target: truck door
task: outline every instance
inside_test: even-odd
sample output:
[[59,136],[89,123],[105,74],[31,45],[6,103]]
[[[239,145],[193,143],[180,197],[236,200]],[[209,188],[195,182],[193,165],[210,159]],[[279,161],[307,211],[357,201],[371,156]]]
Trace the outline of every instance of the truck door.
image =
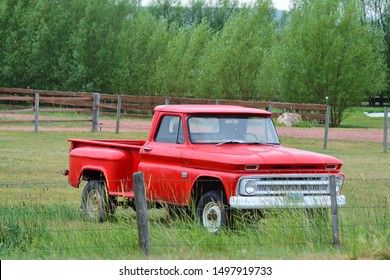
[[146,188],[146,194],[149,200],[156,201],[165,202],[169,204],[184,204],[181,188],[185,186],[187,180],[182,171],[182,154],[184,147],[184,136],[181,116],[175,115],[166,115],[161,117],[161,121],[152,141],[145,145],[141,153],[142,163],[141,161],[140,168],[144,173]]

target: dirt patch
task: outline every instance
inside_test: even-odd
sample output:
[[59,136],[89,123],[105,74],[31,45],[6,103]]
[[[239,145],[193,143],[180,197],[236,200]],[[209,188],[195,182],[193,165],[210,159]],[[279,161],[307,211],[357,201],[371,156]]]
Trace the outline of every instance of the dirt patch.
[[[380,129],[355,129],[333,128],[329,128],[328,139],[333,140],[343,140],[356,141],[379,142],[383,142],[383,136],[384,132]],[[302,138],[312,138],[323,139],[325,134],[324,128],[292,128],[278,127],[277,130],[279,136],[293,137]],[[388,140],[390,134],[388,132]]]
[[[379,142],[383,141],[383,129],[354,129],[330,128],[328,138],[331,140],[345,140],[356,141]],[[298,128],[278,127],[277,130],[279,136],[289,137],[323,139],[324,137],[324,128]],[[121,120],[120,125],[120,132],[148,132],[150,128],[151,122],[144,120]],[[85,123],[85,125],[74,127],[67,127],[64,123],[61,127],[45,126],[40,126],[39,131],[91,131],[91,123]],[[30,131],[34,130],[34,126],[21,125],[14,123],[0,124],[0,130],[9,130]],[[8,119],[30,121],[32,122],[34,118],[32,115],[18,114],[6,114],[0,113],[0,119]],[[115,132],[116,122],[115,120],[101,120],[101,131],[108,132]],[[40,116],[40,120],[55,120],[55,117]],[[390,138],[390,134],[388,134],[388,139]]]

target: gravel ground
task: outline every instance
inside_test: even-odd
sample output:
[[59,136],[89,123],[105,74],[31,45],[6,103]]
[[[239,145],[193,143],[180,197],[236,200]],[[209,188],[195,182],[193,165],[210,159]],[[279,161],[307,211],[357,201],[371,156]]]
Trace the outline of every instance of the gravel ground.
[[[328,138],[331,140],[343,140],[358,141],[379,142],[383,141],[383,129],[356,129],[334,128],[330,128]],[[324,137],[324,128],[298,128],[278,127],[277,129],[279,137],[280,136],[303,138],[318,138],[320,139]],[[140,120],[121,120],[120,127],[120,132],[148,132],[150,127],[150,121]],[[83,127],[40,127],[39,131],[91,131],[91,125],[87,122]],[[34,130],[33,123],[29,126],[24,125],[22,126],[15,123],[8,124],[4,124],[0,125],[0,130],[26,130],[24,131]],[[22,114],[0,114],[0,119],[10,119],[27,120],[25,121],[33,120],[33,116]],[[115,120],[101,120],[101,131],[107,131],[114,132],[116,123]],[[52,117],[40,116],[40,120],[56,119]],[[388,133],[388,139],[390,139],[390,133]]]

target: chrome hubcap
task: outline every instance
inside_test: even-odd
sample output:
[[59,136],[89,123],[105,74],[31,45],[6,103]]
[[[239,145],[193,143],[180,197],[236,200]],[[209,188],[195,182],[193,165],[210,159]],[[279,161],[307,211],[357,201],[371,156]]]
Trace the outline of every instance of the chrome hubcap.
[[210,232],[217,232],[221,225],[222,215],[221,209],[217,203],[213,202],[208,202],[204,208],[202,216],[203,224],[207,229]]
[[97,190],[93,190],[88,194],[87,205],[87,212],[90,216],[95,217],[97,217],[99,212],[101,203],[101,199],[99,194]]

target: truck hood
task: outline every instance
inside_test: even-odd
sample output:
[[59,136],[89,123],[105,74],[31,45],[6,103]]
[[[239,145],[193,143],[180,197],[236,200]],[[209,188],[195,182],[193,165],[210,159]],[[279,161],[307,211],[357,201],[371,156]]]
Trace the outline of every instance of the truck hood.
[[331,170],[335,171],[341,168],[342,162],[334,157],[318,153],[310,152],[278,145],[250,144],[227,144],[219,146],[211,145],[196,145],[192,151],[182,154],[187,166],[204,169],[225,171],[229,170],[234,171],[252,171],[257,170],[267,172],[271,171],[278,172],[289,172],[293,171],[302,172],[312,172],[327,171]]

